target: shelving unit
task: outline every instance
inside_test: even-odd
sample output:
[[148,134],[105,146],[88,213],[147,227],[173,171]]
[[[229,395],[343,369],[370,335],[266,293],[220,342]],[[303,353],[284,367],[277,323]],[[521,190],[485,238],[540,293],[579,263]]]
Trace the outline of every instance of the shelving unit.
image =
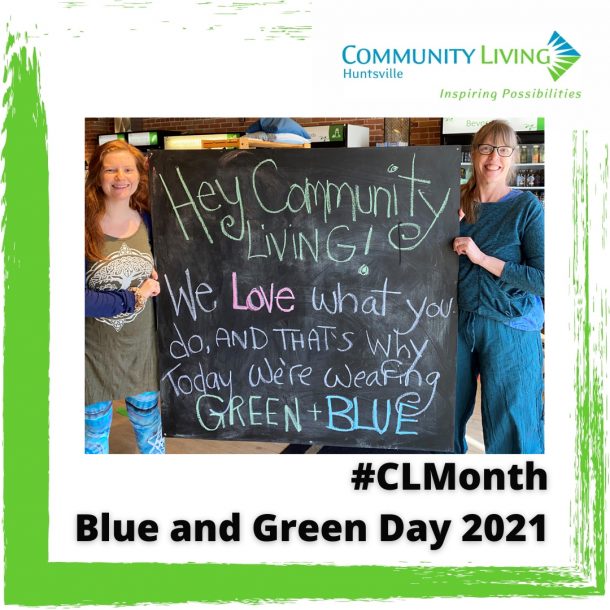
[[[516,189],[531,191],[543,202],[545,189],[544,182],[544,162],[528,162],[526,163],[516,163],[516,176],[515,183],[510,186]],[[461,183],[463,183],[469,178],[472,166],[470,161],[461,163],[462,172],[461,177]],[[469,155],[469,146],[462,146],[463,155]],[[522,184],[521,180],[528,180],[530,175],[534,184]]]
[[[518,147],[514,152],[514,159],[516,163],[516,174],[515,181],[511,186],[520,190],[528,190],[533,193],[543,202],[545,190],[545,148],[544,119],[536,117],[522,117],[508,120],[509,124],[516,130],[519,141]],[[461,182],[464,183],[471,173],[470,152],[473,133],[489,119],[473,118],[462,118],[443,118],[443,127],[442,144],[459,146],[462,152],[461,175]]]
[[275,149],[288,148],[311,148],[311,144],[307,142],[302,144],[290,143],[284,143],[268,141],[243,136],[236,138],[231,138],[216,140],[201,140],[201,147],[204,149],[227,148],[249,149],[256,148],[271,148]]

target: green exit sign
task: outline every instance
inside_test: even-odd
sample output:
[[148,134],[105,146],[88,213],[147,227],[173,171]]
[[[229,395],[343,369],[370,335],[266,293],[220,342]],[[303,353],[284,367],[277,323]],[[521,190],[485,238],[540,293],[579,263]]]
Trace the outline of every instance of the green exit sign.
[[339,125],[329,125],[329,141],[344,141],[344,135],[345,125],[337,124]]

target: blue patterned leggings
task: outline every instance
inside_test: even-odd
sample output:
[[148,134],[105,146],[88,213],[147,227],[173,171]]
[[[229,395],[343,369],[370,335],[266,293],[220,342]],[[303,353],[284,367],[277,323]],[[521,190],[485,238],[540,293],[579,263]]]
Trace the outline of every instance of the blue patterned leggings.
[[[127,413],[133,427],[139,451],[143,454],[165,454],[165,442],[162,434],[161,419],[158,405],[157,407],[159,392],[146,392],[125,398]],[[109,437],[113,413],[111,400],[85,405],[85,453],[90,454],[109,453]]]

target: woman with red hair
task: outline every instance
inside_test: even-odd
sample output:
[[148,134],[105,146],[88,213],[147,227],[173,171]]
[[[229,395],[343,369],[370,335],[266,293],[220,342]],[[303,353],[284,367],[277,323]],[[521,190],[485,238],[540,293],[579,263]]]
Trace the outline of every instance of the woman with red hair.
[[158,402],[158,378],[154,312],[150,298],[158,295],[160,289],[152,255],[146,160],[140,151],[123,141],[115,140],[98,147],[91,158],[85,188],[85,453],[108,453],[113,400],[125,399],[129,418],[133,426],[139,451],[143,453],[165,453]]

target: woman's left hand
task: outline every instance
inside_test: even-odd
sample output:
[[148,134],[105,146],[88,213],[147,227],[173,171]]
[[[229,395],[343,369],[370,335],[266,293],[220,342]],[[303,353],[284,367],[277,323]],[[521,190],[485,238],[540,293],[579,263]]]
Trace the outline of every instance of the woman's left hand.
[[459,255],[466,255],[473,264],[481,265],[485,257],[485,255],[478,247],[471,237],[456,237],[453,242],[453,250]]

